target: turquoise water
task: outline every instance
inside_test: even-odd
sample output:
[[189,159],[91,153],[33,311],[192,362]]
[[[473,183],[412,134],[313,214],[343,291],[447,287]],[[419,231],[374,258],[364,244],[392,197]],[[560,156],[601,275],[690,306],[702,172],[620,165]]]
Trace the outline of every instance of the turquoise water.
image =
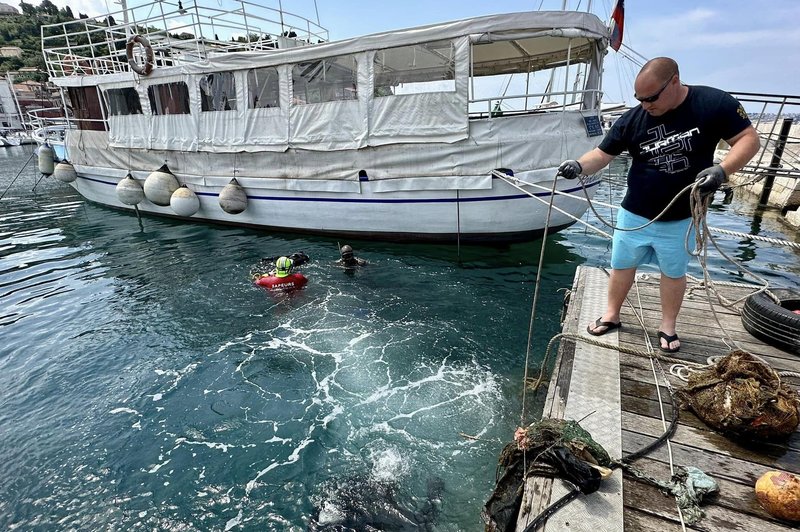
[[[70,529],[261,530],[324,529],[324,524],[344,523],[362,531],[367,524],[389,530],[481,531],[480,508],[494,486],[497,455],[520,421],[522,380],[532,296],[541,241],[498,248],[392,244],[349,241],[370,265],[350,276],[332,264],[338,256],[336,240],[141,218],[86,203],[68,186],[46,178],[31,192],[38,175],[29,166],[0,202],[0,508],[0,528],[26,530]],[[577,226],[548,238],[532,352],[534,371],[549,338],[557,332],[563,294],[579,264],[608,266],[608,242]],[[310,286],[292,297],[276,300],[248,280],[248,273],[261,257],[303,250],[313,259],[303,269]],[[796,286],[800,271],[796,251],[729,238],[722,245],[778,286]],[[751,204],[739,202],[713,208],[711,225],[797,240],[771,213],[754,218]],[[0,150],[0,194],[29,156],[28,147]],[[716,278],[734,280],[740,276],[717,257],[711,263]],[[620,199],[621,186],[605,185],[598,196]]]

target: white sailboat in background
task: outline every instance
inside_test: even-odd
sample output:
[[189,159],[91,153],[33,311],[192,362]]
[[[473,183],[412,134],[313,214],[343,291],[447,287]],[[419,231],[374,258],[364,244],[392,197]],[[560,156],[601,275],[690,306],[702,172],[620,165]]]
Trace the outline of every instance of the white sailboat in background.
[[[274,8],[238,1],[234,9],[165,1],[125,9],[96,20],[86,19],[42,27],[43,49],[48,71],[72,113],[63,131],[63,153],[54,173],[88,199],[109,206],[186,219],[286,230],[398,240],[451,241],[512,241],[532,238],[543,231],[556,167],[567,154],[586,152],[599,142],[602,61],[609,41],[608,28],[593,14],[570,11],[530,12],[492,15],[329,42],[327,30],[311,20]],[[566,227],[587,210],[580,183],[558,181],[550,230]],[[524,81],[524,89],[511,95],[498,90],[511,74]],[[517,186],[492,175],[496,168],[515,175]],[[592,176],[584,184],[591,196],[600,176]],[[583,83],[567,84],[579,67]],[[565,83],[560,87],[548,82],[556,72]]]

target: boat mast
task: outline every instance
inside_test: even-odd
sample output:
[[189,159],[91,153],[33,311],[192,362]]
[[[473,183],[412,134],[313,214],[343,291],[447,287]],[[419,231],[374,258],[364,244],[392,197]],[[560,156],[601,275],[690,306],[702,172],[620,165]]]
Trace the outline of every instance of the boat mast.
[[13,79],[9,70],[6,75],[8,81],[10,92],[15,103],[19,114],[19,118],[20,124],[23,130],[27,130],[25,118],[23,115],[21,106],[20,106],[14,86]]

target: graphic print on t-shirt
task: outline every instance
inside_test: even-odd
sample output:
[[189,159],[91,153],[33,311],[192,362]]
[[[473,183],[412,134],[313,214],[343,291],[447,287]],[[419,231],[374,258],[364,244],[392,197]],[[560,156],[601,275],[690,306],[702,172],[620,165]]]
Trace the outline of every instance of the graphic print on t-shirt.
[[689,160],[686,154],[692,151],[691,139],[694,134],[699,135],[700,130],[696,127],[688,131],[679,133],[667,132],[664,123],[646,131],[653,137],[639,144],[642,156],[649,157],[648,164],[656,167],[661,171],[671,174],[677,173],[687,169],[689,165]]

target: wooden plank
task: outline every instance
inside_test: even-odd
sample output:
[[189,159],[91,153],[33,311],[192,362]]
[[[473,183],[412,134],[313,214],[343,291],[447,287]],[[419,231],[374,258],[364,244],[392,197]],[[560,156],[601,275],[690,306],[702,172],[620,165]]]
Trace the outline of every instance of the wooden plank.
[[677,522],[662,518],[659,516],[642,511],[637,508],[625,505],[625,514],[624,531],[629,532],[681,532],[682,530],[680,526]]
[[[769,470],[777,468],[784,469],[784,465],[769,466],[753,463],[721,453],[708,452],[694,447],[679,443],[673,443],[671,446],[674,463],[690,465],[697,467],[713,477],[722,477],[737,481],[754,484],[759,477]],[[625,455],[638,451],[653,442],[657,438],[623,429],[623,446]],[[648,457],[665,462],[669,461],[668,452],[665,444],[649,453]]]
[[[709,500],[707,504],[715,504],[737,512],[746,513],[759,518],[782,524],[779,520],[775,519],[762,508],[756,499],[753,485],[718,477],[713,477],[719,486],[719,493]],[[647,458],[642,458],[636,462],[635,467],[640,472],[661,481],[668,481],[671,477],[670,469],[668,464]],[[642,482],[642,481],[626,474],[626,480],[633,482]]]
[[[693,526],[687,528],[712,532],[729,532],[733,531],[750,532],[786,532],[794,528],[777,522],[766,520],[756,516],[734,511],[715,504],[707,504],[701,507],[705,515],[700,521]],[[648,484],[641,482],[630,481],[624,483],[624,495],[627,505],[678,523],[677,512],[674,498],[663,494],[660,490]]]
[[[774,446],[744,447],[734,441],[708,429],[699,429],[679,423],[671,440],[674,443],[684,444],[701,450],[729,456],[756,464],[760,464],[769,468],[777,467],[794,472],[800,472],[800,452]],[[629,431],[656,437],[660,436],[664,431],[660,420],[628,412],[622,412],[622,419],[623,428]]]

